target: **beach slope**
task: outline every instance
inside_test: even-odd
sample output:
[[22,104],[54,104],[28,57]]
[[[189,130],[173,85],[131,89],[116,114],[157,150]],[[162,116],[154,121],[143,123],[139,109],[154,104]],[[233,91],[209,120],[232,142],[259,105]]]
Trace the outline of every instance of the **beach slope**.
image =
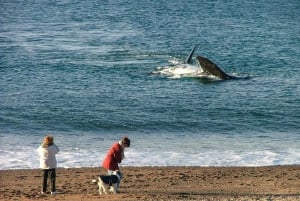
[[101,168],[72,168],[68,169],[60,168],[57,169],[57,190],[61,193],[54,196],[49,194],[45,195],[40,195],[41,175],[40,170],[36,169],[14,170],[0,170],[0,200],[70,200],[76,201],[87,200],[93,201],[100,200],[108,201],[125,200],[131,201],[152,200],[300,200],[300,165],[294,165],[292,166],[242,167],[122,167],[123,175],[123,179],[120,188],[120,193],[116,195],[99,195],[97,189],[97,185],[91,181],[99,175],[107,173]]

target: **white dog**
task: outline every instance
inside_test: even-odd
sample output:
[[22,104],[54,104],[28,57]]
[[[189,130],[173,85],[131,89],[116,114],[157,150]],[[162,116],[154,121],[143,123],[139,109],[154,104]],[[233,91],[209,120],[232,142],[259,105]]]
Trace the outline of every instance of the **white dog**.
[[111,174],[113,175],[101,175],[96,179],[92,180],[93,183],[97,183],[98,185],[99,190],[99,194],[108,194],[107,191],[109,187],[109,193],[117,194],[117,191],[118,185],[120,181],[120,173],[119,171],[115,171]]

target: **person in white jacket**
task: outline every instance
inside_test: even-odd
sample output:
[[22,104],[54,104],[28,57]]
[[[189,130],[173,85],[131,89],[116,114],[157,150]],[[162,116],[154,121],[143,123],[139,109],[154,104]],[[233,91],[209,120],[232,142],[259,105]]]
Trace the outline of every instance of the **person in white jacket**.
[[42,143],[37,150],[38,153],[40,157],[40,167],[42,171],[42,175],[43,179],[42,184],[42,189],[41,194],[46,194],[47,190],[47,183],[48,177],[50,177],[51,185],[51,194],[56,194],[56,188],[55,184],[56,176],[56,171],[57,163],[55,155],[59,152],[59,148],[54,144],[54,139],[52,136],[48,135],[43,139]]

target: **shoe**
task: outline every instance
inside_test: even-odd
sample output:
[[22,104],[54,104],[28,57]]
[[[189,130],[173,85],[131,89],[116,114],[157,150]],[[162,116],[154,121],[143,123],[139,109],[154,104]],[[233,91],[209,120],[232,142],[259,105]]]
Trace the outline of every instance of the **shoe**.
[[46,195],[46,192],[41,191],[40,194],[42,195]]
[[55,195],[60,194],[56,191],[52,192],[51,191],[51,195]]

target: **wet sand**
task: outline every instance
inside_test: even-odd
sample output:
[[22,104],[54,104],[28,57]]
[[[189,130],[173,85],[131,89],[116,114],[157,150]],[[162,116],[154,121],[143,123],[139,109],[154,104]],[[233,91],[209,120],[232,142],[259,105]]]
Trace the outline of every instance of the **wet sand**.
[[108,201],[124,200],[128,201],[155,200],[161,200],[165,201],[172,200],[252,200],[300,200],[300,165],[294,165],[292,166],[242,167],[122,167],[123,177],[120,187],[120,193],[115,195],[99,195],[96,184],[91,181],[101,174],[106,174],[106,171],[101,168],[72,168],[68,169],[60,168],[57,169],[57,191],[61,194],[55,195],[40,195],[42,177],[39,169],[11,170],[0,170],[0,200],[6,200],[10,201],[15,200],[63,200],[82,201],[89,200],[94,201],[99,200]]

